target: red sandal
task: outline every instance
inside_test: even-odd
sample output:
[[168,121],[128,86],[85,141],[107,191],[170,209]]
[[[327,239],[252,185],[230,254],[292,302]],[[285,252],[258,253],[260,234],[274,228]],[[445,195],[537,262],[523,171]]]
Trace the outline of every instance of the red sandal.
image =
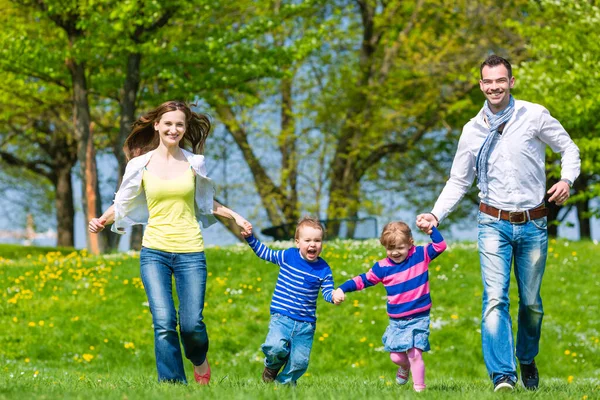
[[201,375],[197,373],[194,368],[194,377],[196,382],[201,385],[208,385],[210,381],[211,375],[210,365],[209,365],[207,359],[206,362],[208,367],[208,371],[205,374]]

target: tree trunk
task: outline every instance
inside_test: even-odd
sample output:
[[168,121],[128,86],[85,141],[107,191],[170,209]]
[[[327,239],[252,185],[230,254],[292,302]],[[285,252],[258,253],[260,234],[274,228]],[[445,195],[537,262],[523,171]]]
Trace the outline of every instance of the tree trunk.
[[55,192],[56,191],[55,199],[57,226],[57,246],[64,247],[74,247],[74,208],[71,175],[72,164],[67,165],[57,166],[55,170],[56,176]]
[[[93,142],[91,141],[90,126],[91,119],[90,115],[85,68],[84,64],[76,62],[74,59],[67,59],[67,65],[71,74],[73,86],[73,111],[74,131],[77,142],[77,157],[80,164],[82,187],[82,199],[84,220],[87,221],[99,215],[99,210],[97,207],[98,200],[96,195],[97,179],[96,164],[94,158],[88,158],[89,154],[93,154]],[[93,254],[99,254],[103,249],[101,235],[93,235],[85,228],[87,243],[87,249]]]
[[576,203],[577,216],[579,224],[579,229],[580,239],[587,239],[587,240],[591,239],[590,209],[589,204],[589,200],[586,199],[580,202]]

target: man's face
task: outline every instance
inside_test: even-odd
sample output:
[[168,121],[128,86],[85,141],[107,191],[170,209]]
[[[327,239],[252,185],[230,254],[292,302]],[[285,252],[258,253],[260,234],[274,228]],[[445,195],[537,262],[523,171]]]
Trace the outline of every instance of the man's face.
[[503,64],[491,67],[489,66],[484,66],[481,72],[482,78],[480,81],[480,89],[484,94],[488,102],[488,104],[492,112],[496,113],[502,110],[508,106],[510,99],[510,89],[514,87],[515,80],[514,77],[509,77],[508,71]]

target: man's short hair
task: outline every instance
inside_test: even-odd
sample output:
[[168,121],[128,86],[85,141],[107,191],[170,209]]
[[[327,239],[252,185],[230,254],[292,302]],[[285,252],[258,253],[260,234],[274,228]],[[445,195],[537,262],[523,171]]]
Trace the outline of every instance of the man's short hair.
[[504,65],[508,71],[508,75],[509,79],[512,78],[512,67],[510,63],[505,59],[499,56],[494,54],[487,57],[482,63],[480,67],[480,74],[481,78],[483,78],[482,73],[483,68],[486,66],[491,67],[495,67],[500,65]]

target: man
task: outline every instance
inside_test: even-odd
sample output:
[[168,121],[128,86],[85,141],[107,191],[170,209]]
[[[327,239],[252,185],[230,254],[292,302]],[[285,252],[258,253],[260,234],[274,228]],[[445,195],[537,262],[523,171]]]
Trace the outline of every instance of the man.
[[561,153],[561,180],[548,189],[549,201],[561,206],[569,197],[570,189],[580,170],[579,150],[560,123],[543,106],[512,98],[510,92],[515,83],[510,62],[494,54],[482,62],[480,88],[486,98],[482,111],[464,126],[448,180],[431,213],[417,215],[417,226],[427,234],[452,211],[468,190],[477,174],[480,202],[478,217],[478,241],[483,287],[482,324],[481,329],[484,360],[495,391],[512,391],[517,381],[516,365],[509,305],[509,291],[511,264],[513,259],[519,295],[518,328],[515,356],[519,359],[522,383],[528,389],[537,389],[539,378],[534,359],[538,353],[543,311],[540,290],[547,254],[547,210],[544,205],[545,185],[545,148],[548,144],[553,151]]

